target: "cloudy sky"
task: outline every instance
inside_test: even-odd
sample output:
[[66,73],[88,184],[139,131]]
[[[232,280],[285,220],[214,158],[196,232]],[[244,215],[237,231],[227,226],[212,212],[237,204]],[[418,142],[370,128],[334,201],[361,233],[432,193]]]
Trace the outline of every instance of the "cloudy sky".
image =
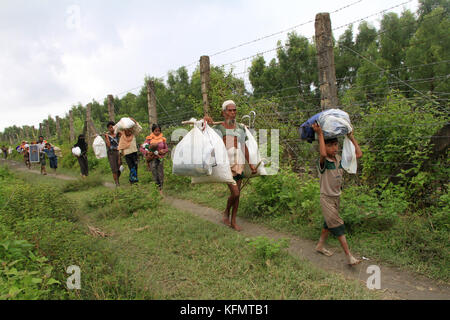
[[[77,1],[53,0],[0,0],[0,111],[0,131],[11,125],[36,125],[48,116],[64,116],[71,106],[79,102],[85,104],[93,100],[102,101],[107,94],[122,95],[127,91],[137,92],[146,75],[164,78],[169,70],[175,70],[184,65],[191,71],[195,68],[201,55],[211,55],[211,64],[232,67],[237,74],[246,71],[251,62],[251,58],[233,64],[229,63],[275,48],[277,40],[285,41],[287,32],[294,31],[308,37],[314,36],[314,14],[321,12],[331,12],[332,27],[335,28],[363,18],[378,27],[382,14],[374,15],[382,10],[397,6],[389,11],[400,13],[405,9],[416,12],[418,0],[277,0],[168,0],[164,1],[144,0]],[[215,55],[219,52],[275,33],[276,35]],[[344,31],[343,27],[333,31],[336,38]],[[274,50],[264,54],[267,61],[273,57]]]

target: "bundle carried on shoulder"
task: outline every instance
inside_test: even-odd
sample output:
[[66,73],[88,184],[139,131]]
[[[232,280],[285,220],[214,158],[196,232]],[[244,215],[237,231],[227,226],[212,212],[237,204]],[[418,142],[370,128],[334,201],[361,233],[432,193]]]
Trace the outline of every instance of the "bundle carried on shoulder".
[[217,133],[202,120],[195,121],[193,129],[182,139],[172,151],[173,165],[173,174],[192,177],[192,183],[237,183],[233,180],[226,148],[222,140]]

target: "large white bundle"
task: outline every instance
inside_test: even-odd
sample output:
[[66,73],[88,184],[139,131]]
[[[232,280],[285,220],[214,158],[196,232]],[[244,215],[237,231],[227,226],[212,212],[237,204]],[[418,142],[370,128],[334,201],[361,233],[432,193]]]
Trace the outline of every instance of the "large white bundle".
[[207,137],[211,144],[214,150],[211,159],[212,168],[212,172],[210,176],[192,177],[191,181],[193,184],[200,183],[227,183],[236,184],[233,178],[230,166],[230,162],[228,158],[227,150],[224,143],[222,139],[212,128],[205,124],[205,128],[203,134]]
[[345,136],[343,144],[343,148],[341,164],[344,169],[348,172],[354,174],[357,172],[357,161],[356,157],[355,148],[353,144],[349,138]]
[[212,171],[211,159],[213,148],[209,140],[196,125],[177,145],[172,153],[173,165],[172,171],[175,175],[197,177],[211,175]]
[[128,117],[124,117],[119,120],[113,128],[116,135],[118,131],[123,131],[123,130],[132,128],[135,126],[135,122],[129,118]]
[[75,147],[73,148],[72,149],[72,154],[77,157],[81,156],[81,149],[79,147]]
[[319,124],[321,127],[324,134],[324,139],[332,138],[345,135],[352,132],[351,122],[349,116],[345,111],[338,109],[330,109],[323,111],[320,115],[318,119]]
[[254,165],[255,167],[258,166],[256,174],[252,175],[252,173],[248,163],[245,164],[244,169],[243,175],[246,177],[254,177],[263,175],[267,175],[266,168],[265,170],[264,164],[260,155],[257,142],[250,131],[246,126],[245,131],[248,139],[245,144],[246,144],[249,154],[249,158],[250,164]]
[[103,140],[101,136],[97,135],[93,142],[93,150],[95,155],[97,159],[105,158],[107,157],[107,153],[106,144],[104,140]]

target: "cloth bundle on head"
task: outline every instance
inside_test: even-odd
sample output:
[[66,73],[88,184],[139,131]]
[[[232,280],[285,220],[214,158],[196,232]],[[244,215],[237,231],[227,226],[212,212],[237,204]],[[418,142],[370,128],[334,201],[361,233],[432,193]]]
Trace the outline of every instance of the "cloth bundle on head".
[[230,105],[236,105],[234,101],[232,100],[229,100],[225,101],[222,105],[222,110],[225,111],[227,106]]

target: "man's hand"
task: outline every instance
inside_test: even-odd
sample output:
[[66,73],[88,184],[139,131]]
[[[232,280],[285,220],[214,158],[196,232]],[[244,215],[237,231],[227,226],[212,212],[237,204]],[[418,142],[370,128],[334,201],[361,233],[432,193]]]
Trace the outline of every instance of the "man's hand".
[[354,130],[351,131],[353,132],[348,133],[347,136],[350,140],[353,140],[354,138]]
[[250,164],[249,165],[249,166],[252,172],[252,174],[256,174],[257,173],[257,169],[254,165]]
[[323,132],[319,124],[317,122],[313,124],[312,127],[315,132],[319,135],[322,135],[323,133]]
[[214,121],[213,120],[209,115],[205,115],[203,119],[205,119],[203,120],[209,124],[213,124]]

